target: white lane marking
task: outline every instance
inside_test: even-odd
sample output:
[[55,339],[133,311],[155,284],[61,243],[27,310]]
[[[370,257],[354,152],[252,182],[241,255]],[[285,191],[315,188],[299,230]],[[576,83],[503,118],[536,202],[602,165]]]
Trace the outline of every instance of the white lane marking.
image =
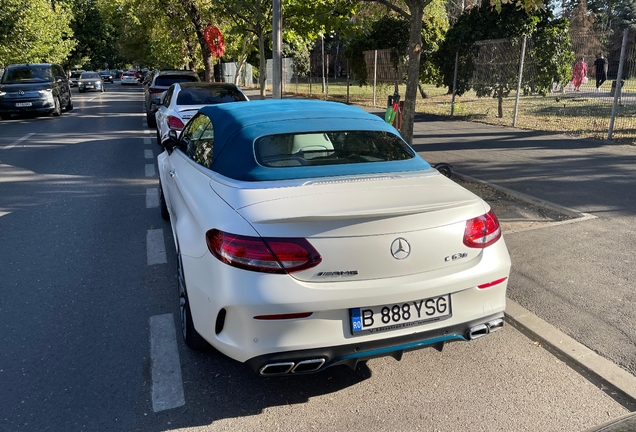
[[176,338],[176,333],[173,314],[169,313],[150,317],[150,335],[152,370],[152,401],[153,411],[157,412],[178,407],[185,405],[185,401],[179,356]]
[[148,177],[154,177],[155,175],[155,168],[154,164],[146,164],[145,167],[145,176]]
[[146,144],[151,144],[151,139],[149,138],[143,138],[143,143]]
[[158,188],[148,188],[146,191],[146,208],[155,208],[159,207],[159,192]]
[[144,132],[144,134],[150,134],[150,130],[149,129],[145,129]]
[[144,157],[147,159],[152,159],[154,158],[153,151],[149,149],[145,149],[147,150],[144,150]]
[[163,229],[155,229],[147,231],[147,265],[163,264],[167,263],[165,244],[164,240]]
[[30,133],[18,139],[12,143],[6,146],[1,148],[1,149],[6,150],[10,149],[14,147],[19,144],[28,139],[32,136],[36,134],[34,133]]

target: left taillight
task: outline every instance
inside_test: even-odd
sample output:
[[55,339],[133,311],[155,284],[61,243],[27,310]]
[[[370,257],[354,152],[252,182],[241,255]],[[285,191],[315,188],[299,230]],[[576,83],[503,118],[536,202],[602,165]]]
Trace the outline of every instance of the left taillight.
[[208,248],[213,255],[223,262],[232,266],[251,271],[282,274],[302,271],[317,266],[322,260],[320,255],[305,238],[266,238],[246,236],[227,233],[216,229],[212,229],[206,233],[206,240]]
[[501,229],[497,218],[491,209],[489,212],[485,214],[467,221],[466,224],[463,243],[467,246],[473,248],[484,248],[496,242],[501,236]]
[[181,131],[183,129],[184,125],[182,121],[177,117],[173,116],[168,116],[167,119],[167,123],[169,128],[173,130]]

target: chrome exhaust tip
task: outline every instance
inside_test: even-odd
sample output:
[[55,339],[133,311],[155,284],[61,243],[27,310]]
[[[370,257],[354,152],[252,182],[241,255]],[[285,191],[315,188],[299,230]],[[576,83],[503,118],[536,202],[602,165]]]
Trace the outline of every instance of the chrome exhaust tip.
[[320,358],[316,359],[305,360],[298,362],[294,368],[292,369],[292,373],[300,373],[313,372],[317,371],[322,367],[326,359]]
[[468,339],[471,340],[475,340],[485,336],[489,334],[489,327],[485,324],[481,324],[471,328],[468,332]]
[[268,364],[264,366],[259,370],[259,374],[265,376],[281,375],[289,373],[294,367],[295,363],[293,362],[283,362],[277,363]]
[[494,320],[487,323],[488,329],[489,329],[489,333],[492,333],[497,331],[503,328],[504,324],[504,320],[503,318],[499,318],[499,319]]

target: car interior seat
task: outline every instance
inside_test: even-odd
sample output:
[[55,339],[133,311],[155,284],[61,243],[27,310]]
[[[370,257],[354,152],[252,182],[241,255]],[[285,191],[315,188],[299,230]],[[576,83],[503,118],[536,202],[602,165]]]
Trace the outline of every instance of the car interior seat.
[[302,155],[304,159],[310,159],[330,155],[334,150],[334,146],[325,133],[316,133],[312,134],[300,134],[294,135],[292,148],[291,150],[291,154],[297,154]]

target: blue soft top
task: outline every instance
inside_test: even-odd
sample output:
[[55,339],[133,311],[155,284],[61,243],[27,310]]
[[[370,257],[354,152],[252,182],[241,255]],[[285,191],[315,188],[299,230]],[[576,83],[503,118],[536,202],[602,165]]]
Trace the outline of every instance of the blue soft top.
[[211,170],[233,179],[245,181],[287,180],[292,179],[423,170],[429,169],[430,165],[414,152],[415,157],[409,160],[351,164],[275,168],[261,166],[255,159],[254,142],[260,137],[279,134],[361,130],[359,131],[383,131],[399,136],[397,130],[377,116],[368,113],[356,107],[334,102],[297,99],[282,99],[220,104],[203,107],[198,111],[211,118],[214,129],[214,146]]

